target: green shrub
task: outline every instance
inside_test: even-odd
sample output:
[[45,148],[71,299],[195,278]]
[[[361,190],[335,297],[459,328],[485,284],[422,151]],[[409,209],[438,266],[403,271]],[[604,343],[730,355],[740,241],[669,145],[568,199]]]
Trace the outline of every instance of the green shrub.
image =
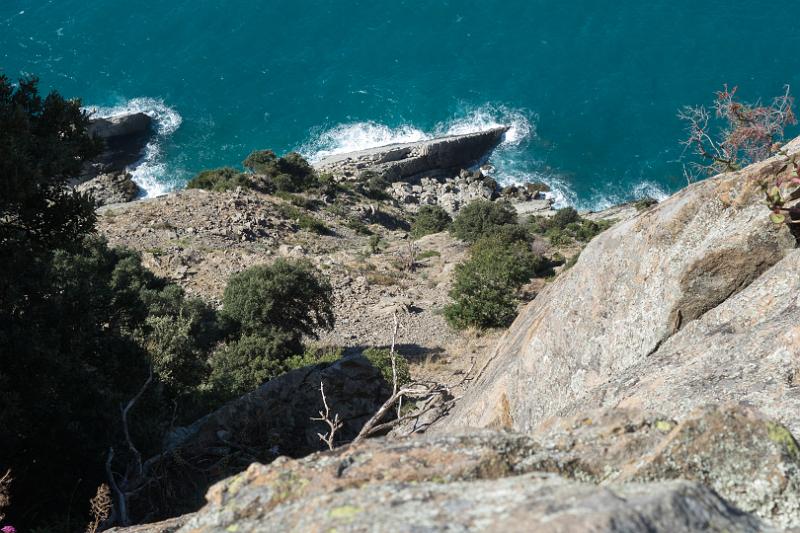
[[250,153],[243,162],[243,166],[255,173],[260,174],[272,175],[277,173],[277,155],[271,150],[258,150]]
[[[287,369],[296,369],[323,363],[332,363],[342,358],[344,354],[340,348],[330,348],[322,350],[309,349],[302,355],[293,356],[286,360]],[[374,367],[378,369],[388,384],[392,385],[393,379],[390,350],[382,348],[371,347],[363,350],[362,355],[371,362]],[[398,388],[411,382],[410,367],[405,357],[395,351]]]
[[651,197],[644,197],[634,202],[634,207],[639,211],[643,211],[654,205],[658,204],[658,200]]
[[558,209],[551,219],[554,226],[563,229],[568,225],[575,222],[579,222],[581,218],[577,211],[571,207]]
[[371,236],[369,240],[369,250],[370,254],[376,254],[380,252],[381,236],[376,234]]
[[310,164],[299,154],[295,152],[291,152],[282,157],[278,157],[270,150],[259,150],[251,153],[243,162],[243,166],[265,179],[278,191],[293,192],[302,192],[319,186],[316,172]]
[[441,232],[447,230],[452,222],[450,215],[441,207],[437,205],[423,205],[418,211],[414,218],[411,230],[411,234],[413,238],[418,239],[427,235]]
[[298,194],[291,193],[284,191],[277,191],[274,195],[284,200],[299,208],[307,210],[315,210],[318,206],[318,202],[314,200]]
[[220,192],[234,189],[238,187],[246,188],[250,187],[250,182],[244,174],[230,167],[218,168],[220,169],[205,170],[197,174],[187,183],[186,187],[190,189],[202,189]]
[[469,260],[457,265],[453,287],[450,293],[453,303],[445,307],[445,317],[452,326],[458,329],[469,327],[485,328],[507,326],[516,315],[516,293],[521,286],[532,278],[543,263],[543,259],[533,254],[527,244],[519,241],[507,243],[497,241],[488,236],[471,247]]
[[277,206],[277,210],[280,215],[285,218],[293,221],[302,229],[322,235],[326,235],[330,233],[328,226],[321,220],[304,212],[293,205],[282,204]]
[[227,344],[216,351],[211,358],[211,372],[208,379],[208,383],[214,394],[222,401],[237,397],[256,389],[262,384],[284,373],[289,369],[286,361],[297,349],[294,336],[291,332],[284,332],[267,328],[261,331],[260,335],[245,335]]
[[517,223],[517,215],[515,210],[509,203],[500,201],[496,202],[485,200],[476,200],[471,203],[461,210],[451,224],[450,231],[455,237],[469,243],[473,243],[485,236],[489,236],[496,232],[500,226]]
[[349,217],[346,223],[346,227],[353,230],[358,234],[365,235],[372,235],[373,233],[367,225],[359,219],[355,217]]
[[259,335],[262,331],[274,329],[287,332],[293,332],[298,343],[295,353],[300,353],[299,341],[302,334],[315,338],[317,329],[328,329],[334,326],[334,317],[332,306],[332,287],[326,280],[321,278],[309,262],[279,259],[271,265],[261,265],[250,268],[230,277],[223,296],[223,313],[235,321],[244,335]]
[[315,217],[306,214],[302,214],[296,219],[300,228],[321,235],[326,235],[330,233],[328,226],[321,220]]
[[391,185],[383,176],[375,172],[367,171],[359,175],[359,180],[356,186],[356,191],[370,199],[379,200],[385,200],[391,197],[386,191]]
[[[386,349],[373,348],[363,350],[362,355],[371,362],[373,366],[379,370],[386,381],[390,386],[393,382],[393,377],[390,350]],[[410,368],[407,360],[401,355],[395,352],[395,360],[397,376],[397,385],[400,387],[411,382]]]
[[325,363],[330,364],[342,358],[343,352],[341,348],[334,347],[321,349],[313,347],[308,347],[302,355],[295,355],[286,360],[287,369],[292,370]]
[[572,208],[564,208],[558,210],[552,217],[534,216],[529,217],[527,225],[531,232],[546,236],[553,246],[566,246],[571,244],[575,241],[587,242],[611,226],[613,221],[594,221],[583,218]]

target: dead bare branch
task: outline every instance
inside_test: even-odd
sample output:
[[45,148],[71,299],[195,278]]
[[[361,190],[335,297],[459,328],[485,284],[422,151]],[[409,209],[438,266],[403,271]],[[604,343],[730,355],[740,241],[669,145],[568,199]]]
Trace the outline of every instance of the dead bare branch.
[[312,417],[311,420],[324,422],[328,425],[329,431],[324,435],[320,433],[317,434],[321,441],[325,443],[331,451],[334,449],[335,434],[343,425],[339,418],[338,413],[334,414],[334,418],[330,419],[330,410],[324,390],[324,384],[320,381],[320,393],[322,398],[324,409],[324,413],[321,409],[319,412],[319,417]]

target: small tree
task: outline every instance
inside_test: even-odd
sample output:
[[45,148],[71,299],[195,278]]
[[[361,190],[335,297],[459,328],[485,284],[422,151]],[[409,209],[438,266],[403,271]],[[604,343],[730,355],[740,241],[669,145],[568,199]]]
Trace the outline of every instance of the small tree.
[[423,205],[418,211],[414,218],[411,230],[411,234],[413,238],[418,239],[429,234],[438,233],[447,230],[452,222],[450,215],[441,207],[437,205]]
[[501,201],[494,202],[487,200],[475,200],[460,211],[450,226],[450,232],[457,238],[469,243],[475,242],[483,237],[491,235],[501,226],[517,223],[517,212],[509,203]]
[[296,337],[290,332],[284,332],[270,328],[257,335],[246,335],[218,349],[211,357],[211,371],[208,381],[211,388],[220,401],[237,397],[255,389],[264,383],[280,375],[288,370],[286,362],[296,351]]
[[204,189],[218,192],[236,189],[238,187],[249,188],[251,184],[250,180],[242,173],[230,167],[207,170],[202,171],[193,177],[185,186],[189,189]]

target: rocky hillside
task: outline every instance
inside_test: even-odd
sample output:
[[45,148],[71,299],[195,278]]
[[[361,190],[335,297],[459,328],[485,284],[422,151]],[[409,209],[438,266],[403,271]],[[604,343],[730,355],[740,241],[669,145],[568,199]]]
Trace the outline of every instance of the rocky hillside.
[[[295,460],[280,458],[214,484],[201,511],[160,523],[132,528],[129,531],[768,531],[800,527],[800,448],[791,433],[800,432],[800,257],[794,236],[784,227],[770,222],[756,181],[789,172],[784,159],[776,158],[689,186],[656,207],[615,210],[617,224],[593,240],[575,265],[534,292],[535,297],[492,348],[443,349],[456,362],[446,373],[468,368],[466,360],[477,359],[477,367],[455,392],[455,405],[427,433],[404,438],[394,434]],[[402,234],[377,225],[388,246],[374,256],[356,257],[354,244],[367,245],[357,233],[348,234],[345,223],[326,218],[335,234],[347,237],[327,245],[325,236],[302,241],[304,234],[288,224],[281,242],[251,248],[247,238],[228,236],[228,245],[206,250],[197,245],[192,253],[207,255],[174,277],[213,296],[214,284],[196,282],[273,254],[307,254],[341,279],[337,284],[343,296],[338,312],[353,342],[387,329],[379,310],[406,298],[423,303],[416,331],[421,347],[427,334],[441,345],[448,334],[434,326],[439,293],[464,246],[443,235],[432,235],[418,243],[432,252],[426,279],[410,274],[376,301],[369,272],[389,272],[379,256],[404,249]],[[121,228],[137,219],[142,238],[160,238],[137,206],[136,214],[121,213],[106,221],[105,232],[121,243],[125,232],[114,233],[117,216],[129,216]],[[191,223],[195,232],[213,232],[221,217],[201,229],[197,205],[175,218],[175,229]],[[363,281],[342,265],[375,261],[375,269],[361,269]],[[167,240],[189,238],[186,229],[170,233]],[[800,151],[800,138],[787,146],[789,153]],[[276,202],[251,195],[247,202]],[[243,201],[232,192],[224,202]]]
[[[800,358],[800,312],[796,302],[800,283],[800,252],[786,226],[770,223],[757,179],[790,170],[780,157],[738,171],[694,184],[645,213],[604,233],[587,246],[575,267],[542,292],[519,317],[504,336],[472,388],[442,427],[508,427],[528,432],[552,416],[570,416],[598,407],[634,407],[682,416],[706,402],[748,402],[796,431],[800,431],[800,395],[796,375]],[[800,139],[787,146],[790,151],[800,150]]]

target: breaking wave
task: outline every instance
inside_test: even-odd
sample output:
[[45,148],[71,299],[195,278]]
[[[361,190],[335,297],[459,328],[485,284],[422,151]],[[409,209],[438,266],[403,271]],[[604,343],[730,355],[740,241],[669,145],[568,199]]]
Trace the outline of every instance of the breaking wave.
[[176,110],[168,106],[160,99],[142,97],[129,100],[117,106],[86,106],[86,110],[95,117],[108,117],[136,113],[144,113],[152,118],[155,126],[155,135],[147,144],[142,158],[134,167],[129,169],[135,182],[144,190],[147,197],[159,196],[169,192],[173,187],[167,177],[168,169],[164,160],[162,147],[165,140],[179,128],[182,122],[182,117]]

